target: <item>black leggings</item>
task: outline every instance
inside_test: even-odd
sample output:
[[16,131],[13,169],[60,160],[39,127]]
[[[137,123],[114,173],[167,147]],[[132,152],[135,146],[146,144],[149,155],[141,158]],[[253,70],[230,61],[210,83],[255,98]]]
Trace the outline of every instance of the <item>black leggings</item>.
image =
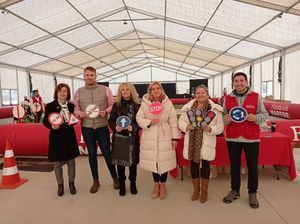
[[[191,174],[192,178],[200,178],[200,177],[204,178],[205,179],[209,179],[210,175],[210,162],[206,160],[202,160],[202,165],[201,169],[200,168],[200,163],[197,163],[191,160]],[[200,175],[200,170],[201,170],[201,177]]]
[[168,175],[168,172],[166,172],[162,174],[155,173],[151,173],[153,174],[153,178],[154,182],[158,182],[165,183],[167,179]]

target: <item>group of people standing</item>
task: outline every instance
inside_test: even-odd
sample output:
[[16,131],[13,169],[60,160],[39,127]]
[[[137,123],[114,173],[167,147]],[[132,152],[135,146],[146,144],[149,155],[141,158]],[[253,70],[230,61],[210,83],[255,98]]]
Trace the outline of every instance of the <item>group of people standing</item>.
[[[58,186],[57,195],[62,196],[64,192],[62,169],[63,164],[68,164],[69,189],[71,194],[76,194],[76,189],[74,184],[75,174],[75,159],[79,154],[74,128],[68,122],[68,118],[72,112],[81,119],[81,130],[89,155],[89,163],[93,180],[90,192],[95,194],[100,186],[97,156],[97,142],[101,150],[112,178],[114,189],[119,189],[119,195],[123,197],[126,193],[126,185],[125,166],[129,167],[130,192],[134,195],[138,193],[136,184],[137,172],[137,164],[142,169],[152,172],[154,187],[151,195],[153,199],[157,198],[164,199],[167,195],[166,183],[169,171],[176,167],[176,158],[175,149],[181,136],[180,131],[185,132],[183,154],[186,159],[190,160],[193,189],[191,200],[199,200],[204,204],[208,199],[208,188],[210,173],[210,161],[214,160],[216,152],[216,136],[224,132],[224,121],[227,126],[225,133],[231,165],[230,169],[231,175],[231,192],[222,200],[227,204],[239,198],[240,178],[241,152],[244,147],[249,174],[248,182],[249,198],[249,203],[252,208],[258,208],[259,205],[256,196],[258,184],[259,125],[266,120],[267,113],[258,94],[251,91],[247,84],[247,76],[243,73],[236,73],[233,78],[234,91],[225,98],[223,107],[212,102],[209,98],[209,93],[207,87],[203,85],[198,86],[195,91],[195,98],[183,106],[181,115],[178,122],[176,112],[171,101],[165,93],[160,82],[153,82],[149,85],[147,94],[144,95],[140,104],[134,85],[122,82],[119,86],[115,101],[110,89],[102,85],[98,85],[96,81],[96,70],[89,66],[84,69],[85,86],[80,88],[76,91],[73,103],[69,102],[70,98],[70,88],[65,84],[60,84],[56,87],[53,102],[47,104],[45,111],[45,118],[54,112],[61,114],[65,121],[58,125],[51,124],[48,119],[44,119],[44,125],[50,129],[49,152],[49,159],[54,161],[55,174]],[[192,125],[187,112],[196,110],[204,116],[211,111],[214,115],[210,121],[201,125]],[[231,108],[236,106],[243,106],[248,113],[246,120],[240,123],[235,123],[228,114]],[[130,124],[125,127],[117,125],[117,121],[120,116],[125,116],[130,119]],[[163,108],[161,112],[156,114],[151,112],[152,103],[159,103]],[[87,109],[91,105],[97,105],[97,116],[91,117]],[[112,131],[112,149],[110,149],[109,127]]]
[[21,107],[23,108],[24,112],[24,116],[20,118],[18,115],[14,115],[13,120],[14,124],[15,122],[22,123],[39,123],[43,121],[44,114],[45,110],[45,106],[43,101],[40,95],[38,90],[37,89],[32,91],[32,96],[30,99],[26,96],[24,96],[24,100],[21,103]]

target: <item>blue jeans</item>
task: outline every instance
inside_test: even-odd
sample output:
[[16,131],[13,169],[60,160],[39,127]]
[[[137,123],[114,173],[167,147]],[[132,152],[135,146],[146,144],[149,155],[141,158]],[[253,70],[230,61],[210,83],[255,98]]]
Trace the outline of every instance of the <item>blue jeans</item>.
[[111,177],[113,178],[117,177],[116,168],[115,170],[115,165],[112,164],[110,160],[111,155],[110,146],[110,139],[109,130],[107,126],[105,127],[95,129],[91,128],[81,127],[82,133],[89,155],[89,161],[90,167],[92,174],[93,180],[98,180],[99,178],[98,170],[97,155],[97,142],[105,159],[107,167],[108,167]]

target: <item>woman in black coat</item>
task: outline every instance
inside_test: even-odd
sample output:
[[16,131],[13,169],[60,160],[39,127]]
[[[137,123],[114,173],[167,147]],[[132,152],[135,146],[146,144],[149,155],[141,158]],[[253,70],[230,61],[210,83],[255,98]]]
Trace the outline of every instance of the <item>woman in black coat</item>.
[[[73,126],[69,125],[70,117],[71,113],[74,113],[74,104],[67,101],[70,100],[70,87],[66,84],[62,83],[57,85],[54,95],[54,100],[46,105],[45,112],[45,118],[42,123],[50,130],[49,138],[48,159],[54,162],[54,169],[57,182],[58,186],[58,190],[57,192],[58,196],[62,196],[64,194],[63,177],[63,172],[62,165],[67,164],[68,168],[69,186],[71,194],[76,194],[76,189],[74,184],[75,176],[75,158],[79,155],[79,151],[75,133]],[[49,115],[52,113],[57,113],[61,115],[62,119],[62,124],[51,124],[49,121]]]
[[[137,169],[137,165],[139,162],[139,127],[136,121],[136,114],[138,110],[140,105],[138,101],[138,97],[135,89],[133,85],[129,83],[123,83],[119,85],[116,101],[113,105],[111,113],[108,121],[109,125],[113,132],[112,143],[112,163],[117,165],[117,169],[118,173],[120,188],[119,193],[120,196],[124,196],[126,193],[126,189],[125,182],[126,178],[125,173],[125,167],[128,166],[129,170],[130,190],[132,194],[137,194],[136,183]],[[119,116],[127,116],[131,121],[131,122],[128,128],[121,128],[116,125],[116,121]]]

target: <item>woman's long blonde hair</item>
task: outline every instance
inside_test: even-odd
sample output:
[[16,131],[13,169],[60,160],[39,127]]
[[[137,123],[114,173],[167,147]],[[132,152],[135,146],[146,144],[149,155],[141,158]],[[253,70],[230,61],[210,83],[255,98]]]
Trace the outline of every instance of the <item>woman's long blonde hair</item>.
[[151,89],[154,85],[158,84],[156,85],[160,85],[159,86],[162,91],[161,100],[165,99],[166,95],[162,86],[160,82],[156,81],[155,81],[151,83],[150,84],[148,87],[148,93],[147,91],[148,97],[151,99],[149,100],[153,100],[151,93]]
[[129,88],[132,101],[135,103],[139,103],[138,95],[136,90],[134,86],[130,83],[121,83],[118,88],[116,100],[117,105],[118,104],[120,104],[122,97],[121,91],[124,86],[127,86]]

